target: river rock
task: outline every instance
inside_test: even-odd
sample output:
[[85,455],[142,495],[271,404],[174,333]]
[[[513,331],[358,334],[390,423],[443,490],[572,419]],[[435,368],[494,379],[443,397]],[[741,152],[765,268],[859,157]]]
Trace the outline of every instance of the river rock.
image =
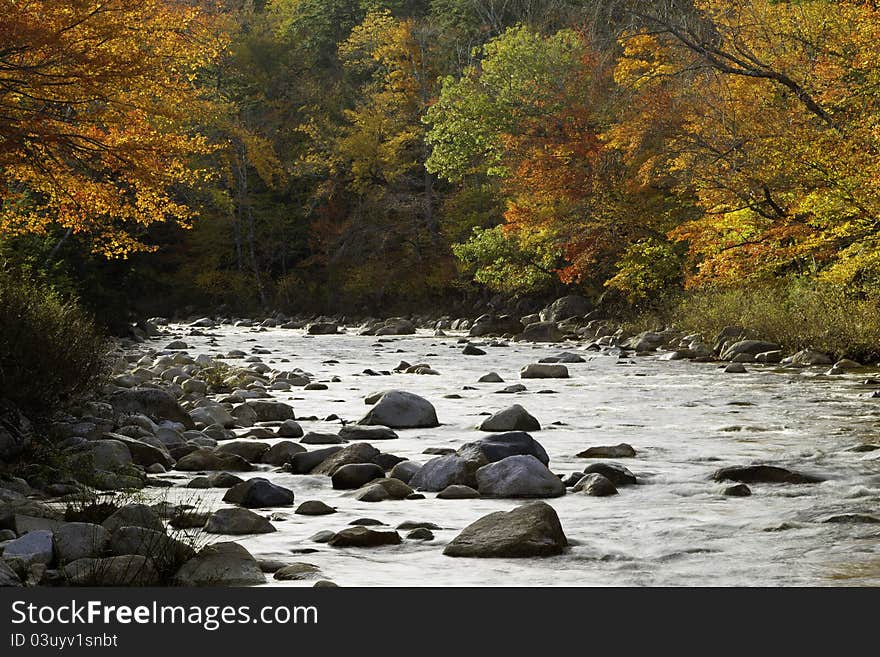
[[195,425],[190,415],[186,413],[171,394],[162,390],[149,388],[118,391],[111,395],[108,400],[117,414],[125,415],[142,414],[157,422],[164,420],[168,420],[182,424],[187,429],[194,429]]
[[273,577],[277,580],[282,581],[304,580],[317,578],[320,574],[320,568],[314,564],[306,563],[295,563],[286,566],[275,572]]
[[599,446],[591,447],[584,451],[577,454],[578,458],[632,458],[636,456],[636,452],[632,446],[625,443],[612,446]]
[[584,469],[584,473],[588,475],[593,473],[597,473],[602,475],[611,481],[615,486],[632,485],[638,483],[635,475],[623,466],[611,463],[596,463],[588,466]]
[[549,458],[543,446],[527,433],[519,431],[490,435],[480,440],[462,445],[457,452],[458,455],[472,461],[496,462],[508,457],[518,455],[529,455],[536,458],[545,465],[549,465]]
[[738,362],[733,362],[726,366],[723,371],[730,374],[742,374],[747,373],[747,370],[743,364]]
[[293,455],[287,465],[287,469],[294,474],[307,474],[317,467],[334,454],[342,450],[338,445],[330,447],[298,453]]
[[15,587],[20,587],[23,585],[17,573],[4,561],[0,558],[0,588]]
[[204,528],[205,533],[233,535],[268,533],[276,531],[275,527],[265,518],[244,508],[223,508],[216,511],[210,516]]
[[54,556],[53,541],[53,532],[49,530],[35,530],[6,543],[3,550],[3,558],[8,560],[14,558],[22,561],[29,566],[36,563],[43,564],[51,564]]
[[569,373],[566,365],[554,364],[531,364],[522,368],[520,372],[520,378],[525,379],[565,378],[569,378]]
[[610,479],[598,473],[594,473],[583,476],[573,487],[573,492],[581,492],[588,495],[600,497],[614,495],[618,494],[618,490]]
[[278,401],[260,400],[250,400],[244,403],[256,413],[257,420],[263,422],[272,422],[276,421],[283,422],[287,420],[295,420],[295,416],[294,409],[289,405]]
[[152,559],[141,555],[124,555],[104,558],[83,558],[70,563],[63,568],[63,572],[69,584],[73,586],[136,586],[140,587],[151,586],[156,586],[160,583],[161,577]]
[[429,541],[435,538],[433,533],[429,530],[425,528],[418,528],[409,532],[406,537],[409,540],[418,540]]
[[718,470],[713,474],[713,479],[717,481],[734,481],[742,483],[774,483],[807,484],[819,483],[825,480],[822,478],[789,470],[781,467],[760,464],[757,465],[724,467]]
[[21,455],[30,445],[33,439],[33,429],[29,420],[15,406],[8,402],[0,399],[0,461],[10,461]]
[[268,451],[269,447],[267,443],[261,442],[254,440],[238,440],[234,441],[226,442],[215,449],[215,452],[219,454],[233,454],[239,456],[249,462],[256,463],[261,461],[264,454]]
[[752,493],[750,488],[745,484],[736,484],[736,485],[725,488],[722,494],[725,496],[740,497],[750,496]]
[[505,409],[497,412],[490,417],[483,421],[479,427],[479,431],[498,432],[521,431],[539,431],[541,427],[537,419],[532,416],[525,408],[518,404],[515,404]]
[[291,490],[275,484],[264,478],[256,477],[242,482],[228,489],[222,500],[248,508],[260,508],[284,506],[294,504],[294,494]]
[[128,437],[124,435],[113,433],[107,433],[105,436],[125,445],[128,449],[132,462],[145,468],[158,463],[167,469],[173,468],[175,462],[165,446],[159,441],[154,439],[156,444],[147,443],[143,440]]
[[343,444],[347,441],[340,436],[335,434],[314,432],[310,431],[300,440],[300,444],[307,445]]
[[543,502],[533,502],[514,509],[508,512],[500,511],[489,514],[469,525],[447,545],[443,552],[447,557],[519,558],[560,555],[569,545],[555,510],[549,505]]
[[422,428],[438,426],[436,412],[432,404],[420,396],[408,392],[396,390],[392,390],[383,394],[375,405],[359,423],[363,425],[380,425],[394,429],[403,428]]
[[283,421],[277,430],[277,436],[285,438],[301,438],[304,434],[302,427],[294,420],[289,419],[284,421]]
[[235,454],[217,452],[209,448],[200,448],[184,456],[177,461],[175,468],[181,471],[210,471],[223,470],[237,472],[245,472],[253,470],[253,466],[246,460]]
[[475,471],[481,463],[468,460],[457,455],[449,455],[437,457],[426,462],[410,480],[409,485],[414,489],[432,492],[438,492],[453,484],[467,485],[475,489],[476,483]]
[[564,339],[565,335],[563,331],[559,329],[555,321],[542,321],[529,324],[524,329],[516,338],[518,341],[537,342],[558,342]]
[[266,581],[257,561],[244,547],[234,542],[220,542],[202,548],[196,556],[185,563],[175,574],[173,580],[176,585],[185,586],[244,586],[262,584]]
[[373,480],[385,477],[384,471],[380,466],[370,463],[351,463],[338,467],[331,477],[333,489],[347,490],[356,489]]
[[376,547],[388,545],[398,545],[403,541],[397,531],[377,531],[361,526],[357,526],[342,530],[329,539],[328,544],[334,547]]
[[478,383],[500,383],[504,380],[495,372],[491,372],[487,374],[482,376],[478,379]]
[[123,527],[113,533],[109,546],[110,551],[114,556],[133,555],[140,555],[151,558],[156,566],[163,570],[171,567],[175,568],[195,555],[193,547],[164,533],[139,527]]
[[470,343],[467,343],[462,352],[463,355],[472,356],[479,356],[486,355],[487,352],[481,349]]
[[412,478],[421,467],[421,465],[413,461],[407,461],[398,462],[390,471],[390,477],[395,478],[405,483],[409,484]]
[[121,527],[142,527],[158,531],[164,531],[164,525],[155,511],[149,506],[142,504],[130,504],[120,508],[105,519],[101,526],[111,534]]
[[339,432],[339,436],[344,439],[350,441],[360,441],[383,440],[397,439],[399,435],[389,428],[382,426],[366,426],[355,424],[349,424],[342,427]]
[[207,427],[214,425],[218,425],[227,429],[232,428],[237,425],[236,418],[220,404],[212,403],[207,403],[190,411],[190,415],[192,419],[198,426]]
[[782,360],[782,364],[786,364],[806,366],[830,365],[834,362],[831,356],[826,353],[808,349],[804,349]]
[[272,445],[262,456],[260,460],[261,463],[277,466],[281,466],[289,462],[292,457],[296,454],[302,453],[307,451],[304,447],[291,441],[284,440]]
[[548,306],[541,310],[539,314],[542,321],[548,321],[557,322],[574,317],[583,317],[593,310],[593,305],[590,300],[578,295],[569,295],[557,299]]
[[325,502],[314,500],[310,500],[302,503],[298,506],[295,512],[296,514],[314,516],[333,514],[337,512],[335,508],[328,506]]
[[111,534],[103,526],[95,524],[79,522],[64,523],[54,531],[53,536],[55,554],[59,564],[66,564],[82,558],[96,558],[103,554],[109,544]]
[[483,315],[476,319],[469,331],[469,336],[474,337],[482,337],[492,335],[500,336],[506,334],[514,335],[520,333],[523,329],[522,323],[515,317],[508,315],[495,316],[487,314]]
[[379,455],[379,451],[375,448],[367,443],[355,443],[344,448],[330,455],[319,464],[311,470],[311,474],[332,476],[339,468],[349,464],[357,464],[372,463],[375,458]]
[[724,349],[720,355],[720,360],[731,360],[736,356],[740,354],[748,354],[755,356],[760,353],[779,350],[781,349],[780,344],[759,340],[741,340],[730,345]]
[[482,497],[479,492],[473,488],[465,485],[454,484],[446,487],[437,494],[437,499],[474,499]]
[[333,335],[338,334],[338,324],[331,322],[317,322],[309,325],[307,331],[308,335]]
[[518,455],[508,457],[480,468],[476,471],[477,488],[481,496],[511,498],[546,497],[557,497],[564,494],[565,488],[562,482],[546,466],[533,456],[527,455]]

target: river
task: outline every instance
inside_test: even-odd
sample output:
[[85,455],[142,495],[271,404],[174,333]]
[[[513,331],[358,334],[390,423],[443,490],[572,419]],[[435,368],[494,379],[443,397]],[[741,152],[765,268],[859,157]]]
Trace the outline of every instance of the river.
[[[383,451],[424,463],[426,447],[453,447],[488,434],[474,430],[486,414],[518,402],[540,420],[543,430],[531,433],[548,452],[553,473],[577,472],[593,461],[574,457],[589,446],[629,443],[637,450],[636,458],[618,460],[636,474],[640,485],[621,488],[619,495],[601,498],[571,493],[546,501],[556,509],[572,547],[563,556],[531,559],[468,559],[443,556],[442,549],[467,524],[492,511],[509,510],[521,502],[504,499],[437,500],[432,492],[423,500],[360,502],[331,487],[329,477],[289,474],[273,468],[240,476],[263,476],[296,492],[296,504],[314,498],[338,508],[336,515],[296,516],[292,507],[264,511],[281,513],[276,533],[234,538],[258,557],[319,565],[323,577],[343,586],[681,586],[880,585],[880,524],[821,522],[833,513],[876,513],[880,494],[880,452],[848,451],[861,443],[880,443],[880,399],[872,399],[865,373],[826,377],[827,367],[799,370],[749,364],[747,374],[725,374],[714,364],[646,357],[624,359],[583,350],[583,344],[487,346],[492,340],[474,340],[488,352],[485,356],[464,356],[456,334],[440,339],[428,332],[380,339],[352,334],[310,337],[297,330],[220,327],[197,337],[181,326],[171,326],[172,334],[186,338],[191,355],[267,349],[272,353],[261,356],[270,367],[287,370],[299,367],[329,385],[329,390],[276,392],[275,397],[292,405],[298,417],[335,415],[354,422],[366,413],[365,395],[385,389],[408,390],[433,402],[442,426],[432,429],[398,430],[399,439],[372,443]],[[406,519],[439,524],[434,540],[371,549],[335,548],[308,540],[318,530],[339,530],[360,517],[376,518],[392,528]],[[766,462],[828,478],[817,485],[754,484],[751,497],[722,497],[724,485],[710,479],[717,467]],[[519,381],[520,367],[564,350],[581,354],[588,362],[568,365],[570,379],[522,380],[529,390],[514,394],[496,394],[499,389]],[[219,505],[223,492],[176,488],[146,490],[174,501],[191,501],[201,495],[201,505]],[[395,374],[379,377],[362,374],[365,369],[390,370],[401,360],[430,364],[440,375]],[[300,421],[305,431],[337,432],[341,423]],[[492,370],[506,382],[480,385],[477,379]],[[308,586],[312,581],[278,583],[270,578],[271,585]],[[149,344],[160,349],[169,337]]]

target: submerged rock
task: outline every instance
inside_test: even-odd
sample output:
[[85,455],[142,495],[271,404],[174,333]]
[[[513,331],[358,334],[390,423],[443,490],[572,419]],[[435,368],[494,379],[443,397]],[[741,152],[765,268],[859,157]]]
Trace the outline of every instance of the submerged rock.
[[467,527],[444,548],[443,554],[451,557],[516,558],[550,556],[561,554],[569,544],[554,508],[543,502],[534,502],[516,508],[508,512],[501,511],[492,513],[479,519]]
[[726,467],[718,470],[713,474],[712,478],[717,481],[734,481],[742,483],[773,483],[806,484],[820,483],[825,480],[820,477],[801,473],[780,467],[760,464],[761,465],[737,466]]
[[518,404],[515,404],[507,408],[497,412],[490,417],[483,421],[479,427],[479,431],[497,432],[520,431],[539,431],[541,428],[539,421],[528,412],[525,408]]

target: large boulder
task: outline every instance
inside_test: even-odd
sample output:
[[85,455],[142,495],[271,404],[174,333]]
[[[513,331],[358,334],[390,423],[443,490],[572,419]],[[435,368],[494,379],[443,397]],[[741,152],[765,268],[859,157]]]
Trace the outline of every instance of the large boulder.
[[543,502],[532,502],[507,512],[501,511],[495,512],[481,518],[464,528],[461,533],[450,542],[443,551],[443,555],[455,557],[513,558],[553,556],[561,554],[569,544],[554,508]]
[[380,479],[385,477],[384,470],[378,465],[371,463],[350,463],[337,468],[331,477],[333,489],[347,490],[356,489],[376,479]]
[[49,530],[34,530],[6,543],[3,550],[3,559],[19,559],[28,565],[35,564],[52,564],[54,554],[53,541],[53,533]]
[[61,565],[85,558],[97,558],[105,552],[110,540],[110,533],[101,525],[80,522],[64,523],[54,531],[53,535],[55,554],[58,561]]
[[245,402],[256,414],[257,421],[266,422],[295,420],[295,416],[294,409],[289,405],[279,401],[263,400],[252,400]]
[[124,415],[142,414],[157,422],[168,420],[182,424],[187,429],[194,429],[195,425],[189,414],[182,408],[171,394],[162,390],[150,388],[122,390],[111,395],[108,400],[117,414]]
[[150,558],[159,569],[164,570],[176,567],[194,556],[196,551],[188,544],[169,536],[165,533],[139,527],[123,527],[113,533],[109,546],[110,553],[115,556],[132,555],[141,555]]
[[200,448],[184,456],[177,461],[175,468],[181,471],[220,471],[245,472],[253,470],[253,466],[245,459],[235,454],[218,452],[210,448]]
[[603,475],[598,473],[592,473],[581,478],[573,488],[573,492],[578,492],[593,496],[600,497],[618,494],[618,491],[613,482]]
[[282,466],[290,462],[294,455],[308,451],[299,444],[287,440],[283,440],[271,446],[261,457],[260,462],[266,464],[277,466]]
[[518,431],[513,432],[491,435],[480,440],[463,445],[456,453],[460,456],[471,461],[496,462],[511,456],[520,455],[529,455],[536,458],[545,465],[549,465],[549,458],[544,448],[528,433]]
[[412,428],[435,427],[439,425],[436,412],[432,404],[425,399],[412,393],[396,390],[392,390],[384,393],[375,405],[359,423],[363,425],[379,425],[392,428]]
[[804,349],[786,358],[782,359],[781,364],[787,364],[805,366],[830,365],[834,363],[833,358],[826,353],[807,349]]
[[256,440],[238,440],[226,442],[216,448],[215,452],[218,454],[233,454],[242,458],[251,463],[256,463],[261,461],[263,456],[270,448],[269,444]]
[[741,483],[773,483],[806,484],[820,483],[824,480],[819,477],[789,470],[781,467],[760,464],[756,465],[724,467],[716,471],[713,475],[714,481],[735,481]]
[[249,508],[260,508],[284,506],[294,504],[294,495],[293,491],[275,484],[264,478],[256,477],[237,484],[228,489],[224,496],[223,501]]
[[395,531],[377,531],[361,526],[357,526],[345,529],[335,534],[329,539],[328,544],[334,547],[375,547],[389,545],[399,545],[402,541],[400,535]]
[[75,461],[80,464],[88,464],[92,469],[111,472],[123,469],[132,462],[130,450],[123,442],[117,440],[108,439],[88,442],[85,450],[77,455]]
[[388,500],[403,500],[414,493],[413,489],[400,480],[393,478],[374,479],[373,482],[354,492],[354,496],[358,501],[373,502],[378,502]]
[[338,333],[338,324],[331,322],[317,322],[309,325],[307,331],[308,335],[334,335]]
[[190,411],[190,416],[195,424],[204,426],[219,425],[225,428],[233,428],[236,424],[236,418],[232,416],[226,408],[217,403],[207,403]]
[[410,479],[409,484],[414,489],[432,492],[438,492],[453,484],[459,484],[476,488],[476,481],[475,472],[482,463],[469,460],[457,455],[438,456],[426,462]]
[[103,558],[83,558],[68,564],[63,568],[63,572],[70,585],[77,586],[157,586],[160,582],[160,575],[152,559],[141,555],[125,555]]
[[157,439],[154,444],[119,434],[113,433],[108,433],[104,436],[124,444],[128,448],[132,462],[143,467],[148,467],[157,463],[168,469],[174,466],[175,462],[166,448],[158,446],[163,444]]
[[130,504],[120,508],[104,520],[102,527],[112,534],[120,528],[133,526],[146,528],[158,531],[164,531],[164,524],[155,511],[149,506],[142,504]]
[[311,470],[311,474],[321,474],[331,476],[340,468],[349,464],[354,464],[373,463],[373,460],[381,453],[376,448],[366,443],[355,443],[335,452],[324,459]]
[[468,332],[471,337],[479,337],[492,335],[497,336],[508,334],[513,335],[519,334],[524,328],[522,323],[515,317],[508,315],[495,316],[493,315],[484,315],[476,319],[473,325]]
[[357,424],[350,424],[342,427],[338,434],[340,438],[350,441],[359,441],[386,440],[398,438],[398,434],[387,427],[381,426],[365,426]]
[[527,325],[517,338],[518,341],[537,342],[558,342],[564,339],[565,333],[560,330],[556,322],[549,321],[545,322],[535,322]]
[[309,474],[314,469],[319,466],[332,455],[344,449],[338,446],[333,446],[325,448],[297,453],[290,458],[286,467],[291,473],[298,474]]
[[4,561],[0,558],[0,588],[13,587],[19,587],[23,586],[21,580],[16,572]]
[[182,586],[245,586],[265,583],[265,577],[256,559],[242,546],[234,542],[222,542],[209,545],[201,549],[197,555],[185,563],[178,569],[173,578],[174,584]]
[[531,364],[522,368],[519,376],[523,379],[565,378],[569,378],[569,373],[566,365],[556,364]]
[[528,498],[533,497],[542,498],[562,496],[565,492],[565,488],[561,480],[536,458],[529,455],[518,455],[508,457],[480,468],[476,471],[477,489],[483,497]]
[[781,346],[776,343],[759,340],[741,340],[726,347],[720,355],[720,360],[732,360],[738,356],[743,355],[756,356],[762,353],[780,350]]
[[244,508],[223,508],[216,511],[209,517],[204,529],[206,533],[233,535],[268,533],[276,531],[275,527],[265,518]]
[[410,335],[416,332],[415,325],[411,321],[404,318],[390,318],[381,326],[375,329],[372,334],[378,336],[401,335]]
[[574,317],[583,317],[593,310],[593,305],[589,300],[582,296],[576,295],[569,295],[557,299],[545,308],[541,310],[539,314],[542,321],[550,321],[557,322]]
[[525,408],[518,404],[515,404],[507,408],[497,412],[490,417],[483,421],[479,427],[479,431],[498,432],[523,431],[539,431],[541,427],[537,419],[532,416]]
[[596,463],[586,467],[583,472],[587,475],[596,473],[600,474],[609,480],[616,486],[633,485],[637,484],[637,479],[633,473],[625,467],[618,464],[610,463]]

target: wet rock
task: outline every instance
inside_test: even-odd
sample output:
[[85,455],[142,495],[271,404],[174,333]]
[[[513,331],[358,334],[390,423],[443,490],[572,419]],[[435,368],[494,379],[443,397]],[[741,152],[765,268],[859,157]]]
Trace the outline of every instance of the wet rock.
[[355,424],[350,424],[342,427],[339,432],[339,436],[347,440],[352,441],[389,440],[398,438],[398,434],[389,428],[382,426],[366,426]]
[[498,432],[521,431],[537,431],[541,429],[540,424],[525,408],[518,404],[512,406],[497,412],[483,422],[479,427],[479,431]]
[[277,431],[277,436],[284,438],[301,438],[304,434],[303,430],[301,427],[295,420],[289,419],[281,423]]
[[822,478],[793,471],[780,467],[761,464],[757,465],[725,467],[718,470],[713,474],[713,479],[717,481],[734,481],[742,483],[777,483],[804,484],[821,483]]
[[603,475],[598,473],[593,473],[584,476],[574,485],[573,492],[578,492],[593,496],[601,497],[619,494],[613,482]]
[[540,311],[539,315],[542,321],[550,321],[557,322],[574,317],[583,317],[593,310],[593,305],[590,300],[582,296],[576,295],[569,295],[557,299],[552,303]]
[[481,497],[480,492],[469,486],[457,484],[453,484],[446,487],[437,494],[437,499],[473,499]]
[[388,500],[401,500],[406,499],[415,491],[402,481],[393,478],[377,479],[355,492],[355,499],[367,502],[378,502]]
[[69,584],[73,586],[155,586],[159,584],[161,578],[152,559],[141,555],[125,555],[103,558],[83,558],[68,564],[63,568],[63,572]]
[[307,330],[308,335],[333,335],[338,334],[338,324],[330,322],[319,322],[310,324]]
[[565,378],[569,378],[567,366],[554,364],[530,364],[521,369],[520,373],[520,377],[524,379]]
[[508,512],[500,511],[492,513],[479,519],[467,527],[447,545],[443,552],[445,556],[460,557],[507,558],[521,558],[559,555],[569,546],[554,508],[543,502],[534,502],[516,508]]
[[409,483],[412,488],[430,492],[438,492],[453,484],[460,484],[476,488],[476,480],[475,473],[480,464],[455,455],[437,457],[426,462],[415,474]]
[[333,489],[347,490],[356,489],[373,480],[385,477],[384,470],[377,465],[370,463],[351,463],[338,467],[331,477]]
[[478,462],[495,462],[511,456],[520,455],[529,455],[536,458],[545,465],[549,465],[549,458],[544,448],[530,434],[520,431],[489,435],[478,441],[467,443],[458,449],[457,454],[466,459]]
[[105,436],[125,445],[129,451],[131,459],[134,463],[143,467],[148,467],[155,464],[161,464],[165,469],[169,469],[174,466],[175,462],[166,448],[122,435],[113,433],[109,433]]
[[190,415],[194,422],[201,427],[207,427],[215,425],[228,429],[236,426],[236,420],[221,404],[210,403],[191,410]]
[[357,547],[361,548],[376,547],[388,545],[399,545],[402,541],[400,535],[395,531],[376,531],[362,526],[358,526],[342,530],[335,534],[327,543],[334,547]]
[[564,494],[565,488],[560,479],[553,474],[546,466],[533,456],[527,455],[517,455],[508,457],[480,468],[476,471],[477,488],[482,496],[512,498],[547,497],[556,497]]
[[500,383],[504,380],[495,372],[491,372],[487,374],[482,376],[478,380],[479,383]]
[[514,384],[504,388],[500,390],[496,391],[496,394],[513,394],[526,391],[527,389],[524,385],[520,384]]
[[736,485],[725,488],[722,494],[725,496],[738,497],[743,497],[750,496],[752,493],[750,488],[745,484],[736,484]]
[[155,421],[168,420],[182,424],[187,429],[194,429],[195,425],[192,419],[182,408],[171,394],[159,389],[146,388],[119,391],[111,395],[108,400],[116,413],[125,415],[140,414],[144,415]]
[[100,525],[89,523],[73,522],[63,524],[54,531],[53,537],[55,554],[59,564],[66,564],[82,558],[96,558],[103,554],[110,542],[110,533]]
[[469,331],[469,337],[482,337],[491,335],[518,334],[523,330],[523,324],[516,318],[509,315],[496,316],[487,314],[477,318]]
[[294,494],[291,490],[275,484],[264,478],[255,477],[242,482],[230,488],[223,497],[223,501],[249,508],[260,508],[284,506],[294,504]]
[[322,530],[311,536],[309,540],[313,542],[320,543],[326,543],[335,536],[335,532],[328,530]]
[[304,580],[317,578],[320,574],[320,568],[314,564],[306,563],[294,563],[284,567],[274,573],[274,579],[282,581]]
[[336,513],[336,509],[321,501],[314,500],[310,500],[300,504],[295,511],[296,514],[313,516],[326,515]]
[[846,514],[841,514],[833,515],[822,520],[823,523],[840,524],[876,524],[880,523],[880,517],[868,514],[856,513],[848,513]]
[[563,331],[559,329],[556,322],[550,321],[542,321],[529,324],[523,330],[516,338],[517,341],[538,342],[558,342],[564,339],[565,335]]
[[197,477],[190,481],[186,487],[190,488],[230,488],[244,481],[243,479],[233,474],[226,472],[216,472],[206,477]]
[[266,581],[257,561],[244,547],[234,542],[222,542],[203,547],[196,556],[185,563],[175,574],[173,580],[176,585],[183,586],[242,586],[262,584]]
[[404,521],[396,526],[396,530],[409,530],[421,528],[432,530],[441,530],[442,528],[434,523],[426,521]]
[[303,453],[307,451],[304,447],[294,442],[285,440],[272,445],[262,456],[260,460],[261,463],[277,466],[281,466],[289,462],[295,454]]
[[595,473],[601,474],[612,482],[616,486],[633,485],[637,483],[635,475],[623,466],[617,464],[607,463],[598,463],[587,466],[584,470],[584,474],[588,475]]
[[161,569],[176,567],[195,556],[195,551],[191,546],[164,533],[139,527],[123,527],[113,533],[109,546],[110,553],[116,556],[137,555],[148,557]]
[[340,468],[346,465],[355,464],[372,463],[375,458],[379,455],[379,451],[375,448],[367,443],[355,443],[344,448],[330,455],[314,468],[312,469],[311,474],[321,474],[331,476]]
[[219,454],[233,454],[241,457],[247,461],[252,463],[256,463],[261,461],[264,454],[268,451],[270,446],[266,443],[249,440],[234,441],[227,442],[216,448],[215,452]]
[[48,530],[34,530],[5,544],[3,551],[3,558],[8,560],[13,558],[20,560],[29,566],[35,563],[51,565],[54,556],[53,541],[53,532]]
[[169,525],[176,529],[184,529],[203,528],[207,522],[211,514],[207,512],[201,512],[193,510],[184,510],[174,515],[169,521]]
[[394,429],[399,428],[413,428],[434,427],[438,426],[436,412],[432,404],[423,398],[408,392],[396,390],[392,390],[383,394],[375,405],[359,423],[363,425],[380,425]]
[[421,465],[412,461],[403,461],[398,463],[391,469],[390,476],[406,483],[409,484],[412,478],[419,469],[420,469]]
[[17,573],[4,561],[0,558],[0,588],[13,587],[20,587],[23,585]]
[[781,350],[780,344],[758,340],[740,340],[730,345],[723,350],[720,355],[720,360],[731,360],[736,356],[740,354],[748,354],[754,356],[760,353]]
[[591,447],[584,451],[577,454],[578,458],[632,458],[636,456],[636,452],[632,446],[626,443],[622,443],[614,446],[599,446]]
[[294,474],[307,474],[320,465],[326,460],[343,449],[338,446],[331,447],[294,454],[288,464],[287,469]]
[[251,400],[244,403],[254,411],[258,421],[265,422],[295,420],[295,416],[294,409],[287,404],[278,401],[260,400]]
[[429,530],[425,528],[418,528],[409,532],[405,537],[409,540],[418,540],[427,541],[434,540],[434,534]]
[[486,355],[486,352],[470,343],[468,343],[464,348],[462,352],[463,355],[472,356],[479,356]]
[[113,532],[122,527],[141,527],[158,531],[164,531],[164,525],[155,511],[149,506],[142,504],[131,504],[122,507],[107,517],[102,524],[103,528],[112,534]]
[[174,468],[181,471],[214,471],[221,470],[237,472],[244,472],[253,470],[253,466],[245,459],[235,454],[219,452],[209,448],[199,448],[180,458]]
[[268,533],[276,531],[275,527],[265,518],[244,508],[235,507],[219,509],[210,516],[204,528],[205,533],[233,535]]
[[340,436],[335,434],[313,432],[309,431],[300,441],[301,444],[310,445],[343,444],[347,441]]
[[732,363],[725,367],[723,371],[730,374],[740,374],[747,373],[747,369],[740,363]]

